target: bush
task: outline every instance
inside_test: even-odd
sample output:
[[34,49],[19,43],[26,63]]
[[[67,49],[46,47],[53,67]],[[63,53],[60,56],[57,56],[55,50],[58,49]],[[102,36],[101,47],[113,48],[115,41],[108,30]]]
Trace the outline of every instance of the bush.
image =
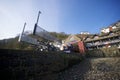
[[1,65],[0,63],[1,72],[5,74],[2,74],[2,76],[7,76],[3,78],[0,79],[8,79],[9,77],[9,80],[30,80],[28,79],[35,80],[54,80],[58,72],[62,71],[67,68],[75,64],[80,62],[82,59],[82,57],[78,54],[68,54],[61,52],[43,52],[23,50],[12,50],[4,49],[0,49],[0,61]]
[[90,50],[86,52],[86,56],[89,57],[120,57],[120,52],[118,48],[112,47],[110,48],[105,48],[93,50]]

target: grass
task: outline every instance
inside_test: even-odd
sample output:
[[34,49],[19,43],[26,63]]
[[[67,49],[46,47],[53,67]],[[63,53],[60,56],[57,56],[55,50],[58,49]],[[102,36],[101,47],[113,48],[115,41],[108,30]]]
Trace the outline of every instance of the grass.
[[61,52],[40,52],[36,51],[22,50],[12,50],[4,49],[0,49],[0,56],[1,68],[1,72],[3,72],[2,76],[7,76],[2,78],[4,79],[15,80],[23,79],[22,80],[26,79],[29,80],[29,79],[32,80],[36,80],[34,79],[41,80],[54,80],[56,77],[57,76],[56,73],[58,73],[80,62],[82,59],[81,55],[73,53],[68,54]]
[[112,48],[105,48],[92,50],[87,51],[86,54],[87,57],[120,57],[120,50],[119,49],[115,47],[110,47]]

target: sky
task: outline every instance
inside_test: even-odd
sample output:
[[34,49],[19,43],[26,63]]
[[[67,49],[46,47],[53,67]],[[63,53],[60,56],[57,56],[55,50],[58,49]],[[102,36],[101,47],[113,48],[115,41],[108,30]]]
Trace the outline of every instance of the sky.
[[100,29],[104,27],[108,27],[111,24],[119,20],[120,20],[120,0],[0,0],[0,39],[2,39],[11,38],[16,36],[21,33],[25,22],[27,23],[25,30],[26,31],[33,31],[35,23],[36,23],[38,12],[41,11],[41,12],[38,25],[44,29],[51,32],[64,32],[68,34],[78,34],[83,31],[86,31],[92,33],[90,34],[100,33]]

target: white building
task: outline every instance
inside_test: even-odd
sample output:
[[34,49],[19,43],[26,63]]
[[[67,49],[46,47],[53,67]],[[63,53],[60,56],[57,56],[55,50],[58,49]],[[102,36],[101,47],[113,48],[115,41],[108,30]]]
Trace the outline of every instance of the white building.
[[107,28],[105,28],[101,29],[101,33],[109,33],[110,31],[109,27]]
[[82,32],[79,34],[91,34],[88,32]]
[[116,29],[117,27],[116,26],[112,26],[112,29]]
[[101,29],[101,33],[108,33],[113,30],[117,28],[116,26],[112,26],[105,28]]

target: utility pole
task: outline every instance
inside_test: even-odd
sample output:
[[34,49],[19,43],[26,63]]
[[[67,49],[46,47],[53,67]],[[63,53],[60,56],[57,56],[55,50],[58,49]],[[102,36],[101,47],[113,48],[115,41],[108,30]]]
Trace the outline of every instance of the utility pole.
[[34,28],[33,35],[35,35],[36,28],[38,24],[40,13],[41,15],[41,11],[38,12],[37,22],[35,24]]
[[25,21],[22,33],[23,34],[26,26],[26,22]]
[[39,11],[38,14],[37,20],[36,24],[38,24],[40,13],[41,15],[41,11]]
[[21,40],[21,38],[24,32],[26,26],[26,22],[25,21],[24,26],[22,32],[19,37],[19,41],[18,39],[19,43]]

